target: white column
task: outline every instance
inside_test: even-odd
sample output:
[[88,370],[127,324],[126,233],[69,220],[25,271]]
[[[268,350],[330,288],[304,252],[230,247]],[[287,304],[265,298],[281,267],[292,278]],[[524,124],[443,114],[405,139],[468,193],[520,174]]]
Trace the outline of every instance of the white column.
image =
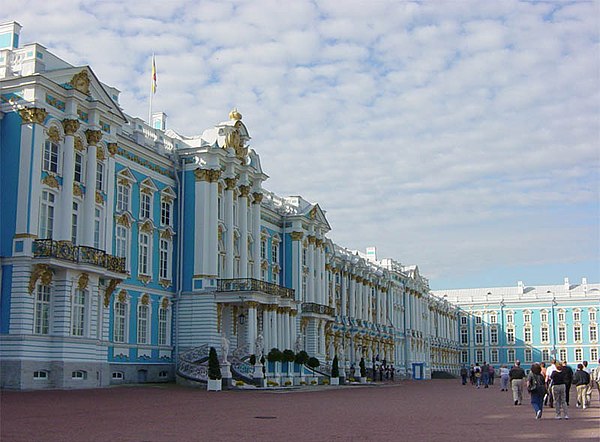
[[346,276],[349,280],[349,316],[353,318],[356,318],[356,304],[355,283],[356,285],[355,279],[353,274],[347,274]]
[[[85,185],[86,189],[84,201],[83,220],[83,244],[90,247],[94,246],[95,209],[96,207],[96,190],[95,186],[97,166],[97,143],[100,142],[102,135],[101,131],[87,129],[86,134],[88,144],[87,155],[87,165]],[[69,213],[73,212],[71,207]]]
[[268,305],[263,305],[263,311],[262,309],[263,319],[263,336],[264,340],[265,356],[269,352],[272,347],[271,334],[270,324],[269,307]]
[[240,235],[240,278],[248,278],[248,227],[247,223],[248,213],[248,202],[249,186],[243,185],[239,187],[240,191],[240,195],[238,199],[238,211]]
[[207,254],[202,258],[209,262],[205,265],[208,271],[207,274],[211,276],[218,277],[218,261],[219,257],[218,244],[218,187],[218,183],[221,173],[220,169],[210,169],[208,172],[208,199],[209,203],[208,212],[208,225],[204,227],[207,231],[206,231],[208,247]]
[[292,241],[292,287],[295,291],[295,299],[298,301],[302,301],[305,299],[302,290],[302,242],[303,232],[298,231],[294,231],[290,233]]
[[314,243],[315,239],[314,236],[309,236],[308,239],[307,263],[308,267],[307,288],[307,292],[305,297],[307,302],[316,302],[315,294],[314,275],[314,271],[315,267],[314,262]]
[[[207,267],[207,261],[205,258],[208,254],[208,216],[210,202],[208,198],[208,170],[202,169],[196,169],[194,172],[195,176],[194,195],[194,263],[193,267],[195,276],[206,275],[211,272]],[[179,198],[183,198],[182,194]]]
[[261,275],[261,256],[260,252],[261,242],[261,211],[260,204],[263,197],[262,193],[254,192],[253,195],[252,209],[253,225],[252,225],[254,240],[253,257],[254,265],[253,269],[254,271],[253,278],[259,280]]
[[278,347],[278,334],[277,307],[273,306],[272,306],[269,313],[270,313],[271,340],[272,346],[273,347]]
[[[65,136],[63,146],[63,185],[60,198],[60,204],[56,219],[56,240],[72,240],[71,232],[73,208],[73,195],[75,154],[74,143],[74,133],[79,129],[79,124],[78,120],[72,119],[65,119],[62,123],[65,132]],[[95,194],[95,181],[93,190]]]
[[[322,304],[327,305],[329,304],[329,299],[327,287],[328,285],[328,278],[327,280],[328,273],[325,268],[325,263],[326,259],[325,252],[325,244],[322,240],[319,245],[318,252],[320,255],[320,266],[321,284],[322,290],[321,288],[322,298]],[[335,295],[333,298],[335,306]]]
[[236,178],[226,178],[225,181],[226,184],[224,200],[224,220],[226,228],[225,237],[225,246],[226,250],[225,259],[225,268],[223,274],[225,279],[229,279],[233,278],[234,272],[233,273],[234,259],[234,231],[233,208],[233,192],[236,186]]
[[255,343],[257,335],[257,310],[256,312],[257,303],[251,301],[247,303],[248,307],[248,318],[247,337],[249,345],[249,354],[255,354]]
[[[347,315],[347,305],[346,282],[346,273],[341,270],[343,269],[339,269],[340,278],[341,302],[341,308],[342,312],[339,313],[340,315],[345,316]],[[334,277],[335,279],[335,274]]]
[[321,267],[319,249],[319,245],[318,247],[319,240],[315,238],[315,241],[313,249],[313,255],[314,277],[313,285],[314,293],[314,302],[319,304],[323,304],[323,298],[321,282]]

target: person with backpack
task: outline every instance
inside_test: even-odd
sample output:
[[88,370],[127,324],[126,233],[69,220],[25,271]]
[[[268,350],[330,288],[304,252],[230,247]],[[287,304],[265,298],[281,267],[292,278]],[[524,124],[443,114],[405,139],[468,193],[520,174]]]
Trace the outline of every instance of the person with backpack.
[[536,419],[540,419],[542,416],[544,396],[546,395],[545,380],[541,373],[541,367],[538,363],[534,363],[531,367],[530,371],[527,377],[527,390],[531,396],[531,403],[534,410]]
[[467,381],[468,373],[468,371],[465,365],[463,365],[460,371],[460,373],[462,380],[462,385],[466,385]]
[[590,383],[590,375],[584,369],[583,364],[578,364],[577,370],[574,374],[572,379],[572,383],[576,386],[577,396],[577,406],[581,406],[584,410],[587,408],[589,404],[587,394],[587,390]]
[[474,374],[476,382],[476,388],[479,389],[481,384],[482,369],[481,368],[479,365],[479,363],[476,363],[474,369]]

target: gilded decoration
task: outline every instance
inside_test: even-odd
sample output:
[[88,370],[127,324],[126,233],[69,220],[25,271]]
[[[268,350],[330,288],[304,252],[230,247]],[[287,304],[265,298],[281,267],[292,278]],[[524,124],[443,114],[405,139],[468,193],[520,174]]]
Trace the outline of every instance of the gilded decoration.
[[227,191],[231,191],[235,190],[237,179],[235,178],[225,178],[226,189]]
[[268,270],[269,264],[268,266],[268,262],[265,260],[263,260],[261,264],[261,269],[264,270]]
[[97,190],[96,189],[95,196],[95,202],[98,204],[104,204],[104,197],[103,197],[101,192]]
[[37,124],[43,124],[48,114],[46,110],[42,108],[31,107],[27,108],[20,109],[19,112],[22,120],[22,124],[28,124],[32,123]]
[[298,312],[298,311],[294,309],[290,309],[290,315],[293,317],[297,316]]
[[149,305],[150,301],[150,298],[148,294],[144,294],[141,298],[141,304],[146,306]]
[[225,147],[228,148],[233,148],[237,150],[239,147],[241,143],[241,138],[238,130],[234,129],[227,134],[225,138]]
[[234,108],[231,112],[230,110],[229,116],[230,120],[234,120],[238,121],[242,119],[242,116],[237,109],[238,108]]
[[240,195],[238,196],[245,198],[246,198],[249,196],[250,186],[246,185],[240,185],[239,187]]
[[161,301],[161,308],[166,309],[168,309],[169,305],[169,299],[167,297],[163,297]]
[[118,301],[122,303],[126,302],[127,298],[127,291],[123,289],[119,292],[118,297]]
[[99,146],[97,149],[96,156],[97,160],[100,161],[104,161],[106,158],[105,153],[103,148]]
[[302,318],[300,322],[300,328],[302,332],[304,332],[308,324],[309,320],[308,318]]
[[60,143],[61,139],[60,133],[57,127],[56,126],[52,126],[48,129],[47,133],[48,139],[54,143]]
[[309,244],[313,244],[313,246],[316,242],[316,237],[311,235],[310,235],[307,237]]
[[105,291],[104,298],[104,307],[106,308],[108,307],[110,303],[110,299],[112,294],[118,285],[121,281],[122,280],[116,279],[111,279]]
[[77,151],[81,152],[85,150],[82,139],[79,137],[75,137],[74,140],[74,147]]
[[139,275],[138,278],[139,281],[147,285],[151,280],[151,276],[145,275]]
[[293,231],[295,232],[291,232],[290,234],[292,241],[298,241],[302,240],[304,233],[300,231],[299,232]]
[[78,129],[79,129],[80,125],[79,121],[75,119],[64,119],[62,122],[63,128],[66,136],[73,136]]
[[95,145],[101,141],[102,137],[102,132],[99,130],[95,130],[89,129],[85,131],[86,138],[89,145]]
[[74,182],[73,185],[73,195],[78,197],[82,197],[83,195],[83,193],[82,188],[80,184]]
[[208,181],[208,170],[206,169],[201,169],[199,168],[194,170],[194,174],[196,179],[196,181]]
[[220,169],[209,169],[208,173],[209,181],[209,182],[214,183],[216,183],[219,179],[222,173]]
[[249,309],[253,308],[257,308],[259,304],[258,302],[254,301],[246,301],[245,304]]
[[309,217],[312,219],[314,219],[316,218],[317,210],[317,206],[315,205],[311,210],[309,213]]
[[168,230],[163,230],[160,235],[160,238],[168,240],[171,240],[173,236],[170,230],[166,229]]
[[145,233],[152,234],[153,232],[153,228],[152,223],[148,220],[144,222],[140,228],[140,231]]
[[255,192],[252,194],[253,198],[253,203],[255,204],[259,204],[261,203],[263,198],[263,194],[259,192]]
[[117,143],[108,143],[107,146],[108,152],[109,152],[111,156],[113,156],[117,153],[117,149],[118,147]]
[[124,227],[128,228],[131,226],[129,217],[125,214],[123,214],[117,218],[117,224],[123,225]]
[[51,268],[46,264],[38,264],[33,267],[30,277],[30,280],[28,286],[28,290],[31,295],[35,289],[38,279],[41,279],[41,283],[46,286],[50,285],[52,281],[53,274]]
[[84,290],[87,288],[89,281],[89,275],[86,273],[82,273],[79,278],[78,281],[78,289],[80,290]]
[[160,279],[158,283],[160,285],[164,288],[166,289],[170,287],[171,285],[171,281],[167,279]]
[[42,183],[52,188],[56,188],[57,189],[59,188],[59,184],[57,178],[53,175],[48,174],[50,175],[46,175],[42,180]]
[[73,76],[69,83],[73,88],[87,95],[91,94],[90,93],[90,79],[86,70],[82,70],[82,71],[78,73]]

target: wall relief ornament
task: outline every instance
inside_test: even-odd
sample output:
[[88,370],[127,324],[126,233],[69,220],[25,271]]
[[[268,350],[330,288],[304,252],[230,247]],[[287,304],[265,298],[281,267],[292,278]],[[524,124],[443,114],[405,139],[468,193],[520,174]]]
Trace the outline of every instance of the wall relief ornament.
[[150,298],[148,294],[144,294],[141,298],[141,304],[146,306],[149,305],[150,301]]
[[74,147],[76,151],[83,152],[85,149],[85,147],[81,138],[79,137],[75,137],[74,142]]
[[59,189],[59,184],[57,178],[53,175],[48,174],[42,179],[42,183],[52,188]]
[[30,107],[25,107],[27,108],[20,109],[19,112],[22,120],[22,124],[27,124],[31,123],[38,124],[43,124],[48,114],[46,110],[42,108]]
[[119,279],[111,279],[105,291],[104,298],[104,307],[107,308],[110,304],[110,299],[112,294],[118,285],[118,284],[123,281]]
[[161,308],[166,309],[169,307],[169,299],[167,297],[163,297],[161,301]]
[[127,297],[128,295],[126,290],[123,289],[119,292],[118,297],[118,301],[122,303],[126,302],[127,301]]
[[38,264],[33,266],[28,287],[29,294],[31,295],[35,289],[38,279],[41,279],[41,283],[46,286],[50,285],[52,281],[53,273],[50,267],[46,264]]
[[48,129],[47,133],[48,139],[54,143],[58,144],[61,140],[61,136],[59,131],[57,127],[56,126],[52,126]]
[[101,141],[102,137],[102,132],[99,130],[95,130],[89,129],[85,131],[85,134],[87,139],[87,143],[90,145],[95,145]]
[[87,287],[89,283],[89,275],[86,273],[82,273],[79,278],[78,281],[78,289],[81,290],[85,290]]
[[96,189],[95,196],[95,202],[98,204],[103,205],[104,203],[104,198],[101,192],[97,190]]
[[259,204],[261,203],[263,198],[263,194],[259,192],[255,192],[252,194],[253,198],[253,204]]
[[69,83],[73,88],[87,95],[91,94],[90,93],[90,79],[88,75],[87,70],[83,70],[73,76]]
[[96,154],[96,159],[99,161],[104,161],[106,158],[104,150],[101,146],[98,146]]
[[107,146],[107,148],[111,156],[114,156],[117,152],[118,147],[117,143],[108,143]]
[[240,195],[238,196],[246,198],[249,196],[250,186],[246,185],[240,185],[239,187]]
[[74,135],[77,130],[79,129],[80,125],[79,121],[75,119],[64,119],[62,122],[63,128],[65,135],[70,136]]

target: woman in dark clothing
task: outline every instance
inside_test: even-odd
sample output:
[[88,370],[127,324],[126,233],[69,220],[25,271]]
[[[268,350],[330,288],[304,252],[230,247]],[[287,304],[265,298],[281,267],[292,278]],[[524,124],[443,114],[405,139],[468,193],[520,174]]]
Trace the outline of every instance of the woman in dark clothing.
[[556,370],[551,374],[552,390],[556,414],[556,419],[561,419],[561,408],[563,411],[563,415],[564,419],[569,419],[566,400],[566,385],[568,378],[568,374],[563,370],[563,366],[560,362],[556,362]]
[[542,415],[543,405],[543,399],[546,391],[545,386],[545,380],[541,373],[541,366],[535,362],[531,367],[527,380],[527,389],[531,396],[531,403],[536,415],[536,419],[540,419]]

